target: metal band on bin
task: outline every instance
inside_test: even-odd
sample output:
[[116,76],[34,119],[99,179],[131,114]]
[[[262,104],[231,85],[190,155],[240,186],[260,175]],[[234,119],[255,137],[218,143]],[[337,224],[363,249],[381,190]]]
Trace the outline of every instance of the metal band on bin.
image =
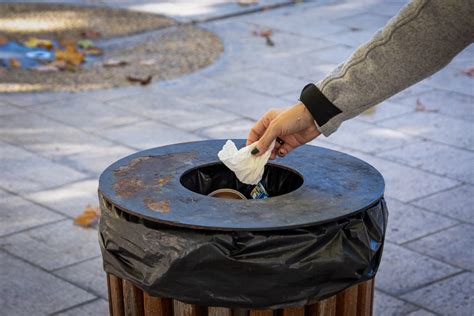
[[328,122],[332,118],[338,114],[343,112],[338,108],[329,100],[326,97],[314,84],[310,83],[304,87],[301,93],[300,97],[300,101],[304,104],[320,127]]

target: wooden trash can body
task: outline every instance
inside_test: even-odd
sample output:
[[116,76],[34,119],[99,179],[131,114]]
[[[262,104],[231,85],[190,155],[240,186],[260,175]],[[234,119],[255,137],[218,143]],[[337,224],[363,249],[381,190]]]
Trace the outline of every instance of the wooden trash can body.
[[219,307],[210,307],[184,303],[170,298],[161,298],[150,296],[134,285],[130,282],[112,275],[108,274],[107,279],[109,294],[109,308],[111,316],[224,316],[371,316],[373,311],[374,279],[370,280],[351,287],[333,296],[310,305],[273,310],[263,309],[235,309]]

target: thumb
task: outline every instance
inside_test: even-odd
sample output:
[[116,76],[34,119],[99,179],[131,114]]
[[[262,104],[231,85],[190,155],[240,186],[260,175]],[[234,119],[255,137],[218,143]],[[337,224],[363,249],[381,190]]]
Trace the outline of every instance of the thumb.
[[259,156],[265,153],[269,148],[272,143],[276,138],[279,135],[276,135],[276,129],[274,124],[270,124],[270,125],[266,130],[262,137],[260,138],[256,144],[255,148],[251,151],[251,154],[254,155]]

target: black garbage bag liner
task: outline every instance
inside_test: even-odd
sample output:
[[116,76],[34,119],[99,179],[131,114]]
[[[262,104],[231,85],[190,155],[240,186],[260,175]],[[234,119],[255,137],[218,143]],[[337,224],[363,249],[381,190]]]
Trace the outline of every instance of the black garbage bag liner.
[[232,232],[201,230],[164,225],[142,219],[124,212],[107,202],[101,197],[100,243],[105,271],[132,282],[140,288],[154,296],[174,298],[192,304],[238,308],[279,308],[306,304],[329,297],[346,288],[374,277],[380,263],[388,214],[384,199],[380,200],[374,205],[347,218],[311,227],[287,230],[248,232]]

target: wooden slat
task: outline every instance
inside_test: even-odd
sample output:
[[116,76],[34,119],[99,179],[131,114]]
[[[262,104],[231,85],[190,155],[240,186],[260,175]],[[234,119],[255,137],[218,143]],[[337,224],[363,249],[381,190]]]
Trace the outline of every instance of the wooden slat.
[[284,316],[305,316],[305,307],[293,307],[291,308],[286,308],[280,311],[279,315]]
[[336,314],[336,296],[331,297],[314,304],[308,306],[307,309],[307,315],[310,316],[335,316]]
[[340,293],[336,296],[336,316],[357,316],[357,302],[358,290],[358,286],[353,286]]
[[106,277],[107,283],[108,294],[109,304],[109,315],[112,316],[113,314],[113,309],[111,295],[111,290],[110,277],[108,273]]
[[188,304],[175,300],[174,301],[174,315],[177,316],[207,316],[207,307],[190,304]]
[[232,310],[228,308],[216,307],[208,307],[208,315],[211,316],[232,316]]
[[373,296],[373,295],[374,279],[367,281],[358,285],[358,294],[357,315],[360,316],[372,316]]
[[165,298],[160,298],[151,296],[145,292],[143,293],[144,311],[144,316],[173,316],[173,304],[171,299]]
[[124,311],[125,315],[130,316],[144,316],[143,296],[143,292],[132,284],[131,282],[123,279],[122,281],[123,293],[124,307]]
[[272,310],[250,310],[249,316],[273,316],[274,314]]
[[111,315],[114,316],[124,316],[123,296],[122,287],[122,279],[118,278],[113,275],[109,274],[110,293],[109,300],[112,307],[112,311]]

